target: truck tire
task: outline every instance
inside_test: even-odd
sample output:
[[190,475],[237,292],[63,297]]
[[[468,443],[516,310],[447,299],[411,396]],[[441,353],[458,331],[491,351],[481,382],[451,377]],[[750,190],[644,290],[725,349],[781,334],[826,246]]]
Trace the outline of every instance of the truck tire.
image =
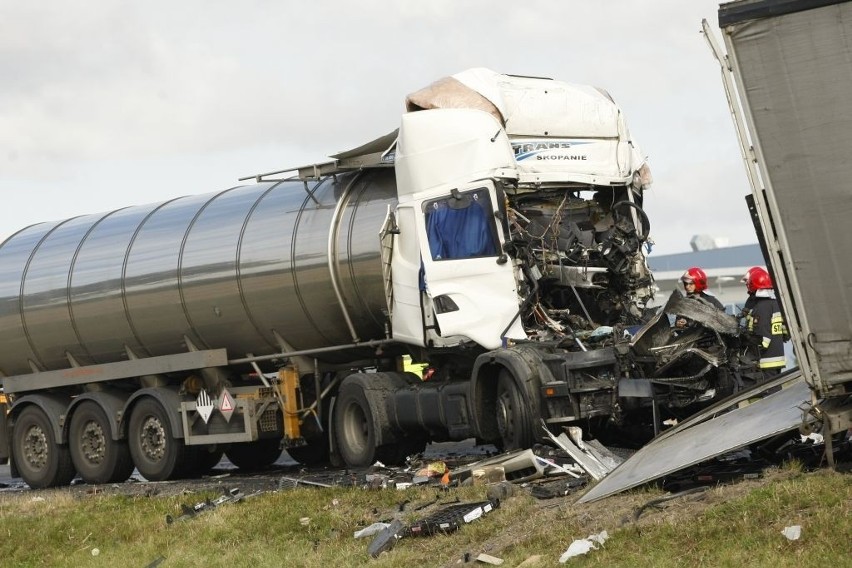
[[161,481],[180,477],[185,470],[187,451],[183,440],[174,437],[167,412],[157,400],[146,396],[134,406],[131,414],[128,431],[128,444],[134,465],[143,477],[150,481]]
[[224,450],[218,445],[203,445],[201,446],[189,446],[187,450],[189,454],[189,463],[186,473],[187,477],[201,476],[210,472],[221,460],[224,454]]
[[20,477],[33,489],[38,489],[68,485],[75,476],[75,472],[68,447],[57,443],[52,425],[42,409],[33,405],[24,408],[15,421],[13,439],[13,454]]
[[[334,409],[334,433],[338,452],[348,466],[355,467],[366,467],[378,460],[388,465],[399,465],[410,454],[408,450],[420,446],[420,441],[413,445],[405,445],[403,440],[394,435],[392,440],[381,439],[377,429],[382,429],[386,434],[390,427],[386,406],[386,397],[396,389],[406,384],[404,375],[396,373],[374,373],[367,376],[356,376],[344,382],[337,396]],[[369,381],[371,388],[366,388],[362,381]]]
[[91,484],[118,483],[127,480],[133,471],[133,463],[126,441],[118,441],[111,438],[109,420],[102,408],[95,402],[85,401],[75,410],[70,423],[69,438],[70,455],[75,468],[85,482]]
[[501,370],[498,376],[496,416],[502,451],[507,451],[530,448],[534,442],[532,424],[529,409],[512,374],[507,370]]
[[242,470],[251,471],[262,469],[274,463],[280,456],[282,451],[280,438],[267,438],[252,442],[232,444],[224,453],[232,464]]
[[378,460],[388,465],[396,465],[404,463],[404,458],[419,449],[425,448],[426,440],[415,436],[404,437],[403,433],[393,429],[388,415],[387,401],[397,389],[404,388],[409,384],[407,373],[371,373],[351,375],[344,380],[336,398],[332,420],[337,452],[346,464],[353,467],[366,467]]
[[316,438],[308,441],[307,445],[288,448],[286,450],[290,457],[303,465],[310,466],[328,462],[329,458],[329,450],[327,438]]
[[376,445],[377,437],[375,429],[375,423],[365,389],[359,382],[350,380],[344,382],[337,396],[334,408],[334,429],[337,449],[346,464],[353,467],[367,467],[376,461]]

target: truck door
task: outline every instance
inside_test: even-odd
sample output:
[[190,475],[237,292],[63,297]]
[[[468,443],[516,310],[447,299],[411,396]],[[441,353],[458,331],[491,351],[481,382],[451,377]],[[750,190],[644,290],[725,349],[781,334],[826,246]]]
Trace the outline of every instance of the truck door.
[[465,337],[489,349],[498,348],[502,342],[502,335],[512,339],[526,339],[518,314],[520,304],[514,266],[503,253],[502,246],[505,240],[502,227],[496,221],[498,199],[494,185],[491,181],[482,181],[454,189],[449,194],[422,201],[422,222],[418,230],[423,268],[421,287],[431,305],[431,309],[437,322],[438,332],[444,340]]

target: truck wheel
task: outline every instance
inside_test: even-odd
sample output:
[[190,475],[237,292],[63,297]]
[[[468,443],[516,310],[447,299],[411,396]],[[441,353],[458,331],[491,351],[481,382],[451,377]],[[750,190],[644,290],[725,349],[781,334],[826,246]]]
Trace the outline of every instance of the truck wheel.
[[252,442],[232,444],[224,453],[232,463],[240,469],[248,471],[256,470],[264,468],[274,463],[280,456],[282,452],[281,444],[281,440],[277,438],[267,438]]
[[201,476],[210,472],[221,460],[224,454],[224,450],[218,445],[203,445],[201,446],[189,446],[187,449],[189,456],[189,463],[186,474],[188,476]]
[[513,377],[509,371],[504,370],[499,373],[497,389],[497,404],[496,413],[498,430],[502,444],[502,450],[507,451],[530,448],[533,443],[532,424],[528,408],[518,387]]
[[363,386],[353,381],[345,381],[339,392],[334,407],[334,430],[338,451],[346,464],[355,467],[365,467],[371,465],[376,459],[376,434],[372,412]]
[[152,398],[143,398],[133,409],[129,424],[128,446],[135,466],[143,477],[150,481],[159,481],[177,478],[182,475],[186,459],[186,447],[183,441],[174,437],[166,411],[158,401]]
[[69,443],[71,458],[77,471],[85,482],[91,484],[116,483],[128,480],[133,470],[133,462],[126,442],[113,440],[110,435],[110,427],[107,415],[99,405],[90,401],[84,401],[75,411],[70,422]]
[[17,468],[22,478],[31,488],[36,489],[68,485],[76,473],[67,446],[57,444],[50,421],[41,409],[36,406],[26,406],[15,421],[13,440],[13,454]]
[[302,446],[287,448],[286,451],[293,459],[304,465],[311,466],[327,462],[329,459],[329,450],[328,443],[326,438],[317,438],[308,441],[306,445]]

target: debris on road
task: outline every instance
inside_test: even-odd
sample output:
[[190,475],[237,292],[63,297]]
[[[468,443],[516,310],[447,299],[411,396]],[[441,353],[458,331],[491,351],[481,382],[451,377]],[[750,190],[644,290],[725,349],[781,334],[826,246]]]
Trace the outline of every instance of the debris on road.
[[171,524],[175,522],[193,518],[202,513],[224,504],[241,502],[245,497],[238,487],[229,490],[225,490],[224,494],[214,500],[207,499],[192,506],[182,505],[182,514],[176,518],[169,515],[166,516],[166,523]]
[[485,553],[481,553],[476,557],[476,561],[479,562],[498,566],[503,564],[505,560]]
[[791,541],[797,540],[801,537],[802,529],[801,525],[793,525],[784,528],[781,532],[784,537]]
[[370,544],[368,548],[368,552],[372,558],[378,557],[381,553],[389,551],[395,546],[396,542],[404,536],[405,528],[401,520],[395,519],[389,526],[382,530]]
[[396,518],[389,523],[378,522],[371,525],[354,533],[355,539],[376,534],[368,548],[368,552],[372,558],[378,557],[381,553],[390,551],[400,539],[407,536],[411,537],[428,536],[436,534],[446,534],[457,531],[463,525],[475,521],[499,506],[499,501],[492,500],[478,502],[454,503],[446,505],[418,520],[406,525],[401,519]]
[[608,532],[605,530],[599,533],[590,535],[585,539],[580,539],[573,541],[567,550],[559,558],[559,563],[564,563],[571,558],[577,556],[587,554],[590,550],[598,549],[600,544],[602,546],[609,537]]

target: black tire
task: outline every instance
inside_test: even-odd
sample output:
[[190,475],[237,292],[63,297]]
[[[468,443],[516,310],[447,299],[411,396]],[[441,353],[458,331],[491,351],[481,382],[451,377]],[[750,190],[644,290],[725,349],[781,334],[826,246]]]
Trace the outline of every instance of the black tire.
[[167,412],[158,400],[147,397],[138,402],[133,408],[130,419],[128,433],[128,444],[134,465],[143,477],[150,481],[159,481],[179,478],[184,473],[187,460],[187,451],[183,440],[174,437]]
[[188,465],[186,473],[187,477],[202,476],[210,472],[221,460],[224,454],[222,447],[218,445],[204,445],[200,446],[190,446],[186,449],[189,453]]
[[75,471],[68,447],[57,443],[53,429],[49,420],[42,409],[31,404],[23,409],[15,421],[13,439],[13,454],[18,471],[23,480],[33,489],[38,489],[68,485],[75,475]]
[[[388,415],[387,402],[395,390],[404,388],[412,382],[419,382],[415,376],[409,373],[372,373],[351,375],[344,380],[337,395],[332,420],[337,452],[346,464],[352,467],[363,467],[371,465],[376,461],[380,461],[387,465],[398,465],[404,463],[404,459],[422,445],[425,449],[425,441],[415,437],[405,437],[403,433],[392,429]],[[382,445],[376,445],[381,441]]]
[[530,448],[534,443],[532,422],[528,407],[510,371],[502,370],[498,377],[496,410],[497,424],[502,450],[507,451]]
[[340,389],[334,407],[334,430],[337,450],[345,463],[352,467],[366,467],[373,464],[376,460],[376,442],[377,438],[372,411],[364,388],[358,381],[345,381]]
[[108,417],[100,406],[92,401],[85,401],[75,410],[70,423],[69,438],[70,455],[75,468],[85,482],[91,484],[117,483],[125,481],[130,477],[134,466],[126,441],[116,441],[111,438]]
[[263,469],[274,463],[280,456],[282,452],[281,444],[281,440],[277,438],[270,438],[266,439],[262,439],[252,442],[232,444],[224,453],[230,461],[241,470],[251,471]]

